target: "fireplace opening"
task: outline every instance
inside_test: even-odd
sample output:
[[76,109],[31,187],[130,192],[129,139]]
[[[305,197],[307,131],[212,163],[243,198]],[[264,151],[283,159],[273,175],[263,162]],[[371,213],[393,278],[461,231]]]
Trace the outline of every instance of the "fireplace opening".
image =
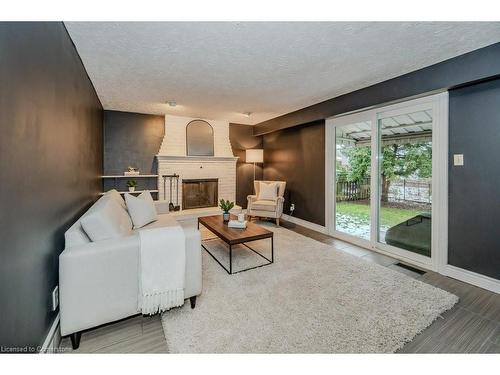
[[189,209],[209,207],[217,207],[218,203],[218,178],[214,178],[210,179],[182,179],[182,209]]

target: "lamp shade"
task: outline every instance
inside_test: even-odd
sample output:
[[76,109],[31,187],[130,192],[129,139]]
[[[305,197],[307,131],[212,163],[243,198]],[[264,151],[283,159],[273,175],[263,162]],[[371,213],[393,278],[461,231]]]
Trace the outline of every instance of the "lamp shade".
[[263,163],[263,149],[247,149],[246,152],[246,162],[249,163]]

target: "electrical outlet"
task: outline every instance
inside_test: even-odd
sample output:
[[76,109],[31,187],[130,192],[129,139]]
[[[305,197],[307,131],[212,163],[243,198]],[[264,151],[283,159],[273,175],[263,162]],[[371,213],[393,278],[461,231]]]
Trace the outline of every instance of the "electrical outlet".
[[59,290],[57,285],[52,292],[52,311],[54,311],[58,308],[59,302]]

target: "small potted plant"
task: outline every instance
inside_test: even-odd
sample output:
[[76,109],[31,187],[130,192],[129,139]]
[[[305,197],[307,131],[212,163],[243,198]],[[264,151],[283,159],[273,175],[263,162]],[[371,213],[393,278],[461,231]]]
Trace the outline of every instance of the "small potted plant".
[[136,187],[137,187],[137,181],[135,180],[128,180],[127,183],[127,187],[128,185],[129,192],[134,192]]
[[221,199],[219,205],[219,206],[223,211],[223,220],[225,223],[229,222],[230,216],[230,212],[229,212],[234,206],[234,202],[231,202],[228,200]]

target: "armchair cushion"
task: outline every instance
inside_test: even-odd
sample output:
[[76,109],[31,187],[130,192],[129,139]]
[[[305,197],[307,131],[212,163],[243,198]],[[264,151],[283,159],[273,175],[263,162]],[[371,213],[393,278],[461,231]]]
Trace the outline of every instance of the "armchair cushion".
[[259,201],[264,200],[275,201],[278,196],[277,194],[278,192],[278,183],[267,183],[260,181],[259,182],[260,186],[259,187],[258,199]]
[[276,200],[270,201],[272,200],[257,200],[252,202],[252,210],[256,210],[274,212],[276,211],[277,204]]
[[254,181],[254,187],[255,193],[258,197],[259,195],[261,182],[267,184],[274,183],[278,184],[278,194],[277,192],[278,197],[284,197],[284,195],[286,183],[285,181]]

